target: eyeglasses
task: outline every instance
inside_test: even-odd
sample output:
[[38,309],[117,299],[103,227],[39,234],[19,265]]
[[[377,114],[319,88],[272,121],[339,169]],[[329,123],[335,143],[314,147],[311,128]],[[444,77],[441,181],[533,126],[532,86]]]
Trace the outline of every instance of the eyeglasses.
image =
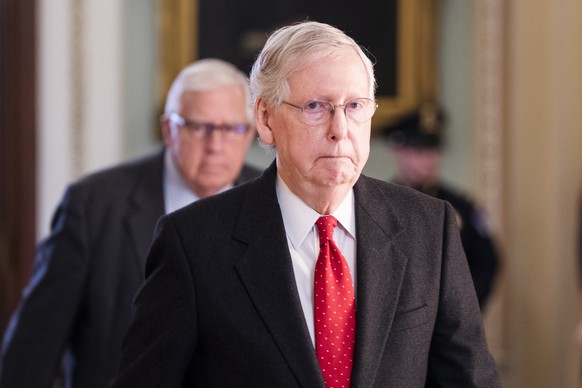
[[206,123],[193,120],[189,120],[176,113],[170,113],[168,117],[175,124],[185,128],[191,134],[196,137],[201,139],[206,137],[216,130],[219,130],[225,140],[237,140],[242,138],[245,133],[249,130],[250,125],[246,124],[226,124],[216,125],[212,123]]
[[311,125],[317,125],[325,123],[330,120],[335,112],[336,107],[343,107],[346,117],[355,123],[363,123],[371,119],[377,109],[378,105],[375,101],[367,98],[357,98],[342,104],[336,105],[329,101],[323,100],[311,100],[307,102],[302,107],[285,101],[282,102],[297,109],[302,110],[304,122]]

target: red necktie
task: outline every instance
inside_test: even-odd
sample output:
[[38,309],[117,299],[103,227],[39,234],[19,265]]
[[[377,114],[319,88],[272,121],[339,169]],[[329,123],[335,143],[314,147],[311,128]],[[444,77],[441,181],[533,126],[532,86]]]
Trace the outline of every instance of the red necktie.
[[320,250],[315,269],[314,294],[314,313],[316,353],[327,388],[344,387],[349,387],[353,360],[353,353],[355,338],[355,302],[353,282],[347,262],[333,240],[333,231],[338,222],[333,216],[321,216],[316,223],[319,232]]

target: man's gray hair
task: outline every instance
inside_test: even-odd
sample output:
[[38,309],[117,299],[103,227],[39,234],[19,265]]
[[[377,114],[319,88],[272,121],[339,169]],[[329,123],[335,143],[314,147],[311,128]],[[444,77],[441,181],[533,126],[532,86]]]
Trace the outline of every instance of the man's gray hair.
[[290,92],[287,78],[296,70],[301,69],[310,64],[328,57],[337,56],[347,49],[353,49],[361,59],[368,74],[369,82],[369,98],[374,99],[376,84],[372,62],[355,41],[340,30],[328,24],[310,21],[295,24],[278,29],[269,37],[252,68],[250,78],[250,84],[253,101],[260,96],[266,100],[269,105],[278,106],[289,97]]
[[185,67],[178,75],[173,82],[167,95],[164,112],[167,114],[177,112],[180,106],[180,99],[184,92],[208,91],[230,86],[240,86],[244,93],[246,102],[248,120],[252,123],[252,105],[249,90],[248,80],[245,74],[229,62],[213,58],[209,58],[199,60]]

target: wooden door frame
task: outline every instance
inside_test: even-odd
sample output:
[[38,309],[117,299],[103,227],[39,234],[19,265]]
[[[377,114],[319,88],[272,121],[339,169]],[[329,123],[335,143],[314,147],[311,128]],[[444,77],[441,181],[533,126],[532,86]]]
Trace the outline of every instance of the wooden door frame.
[[5,326],[20,297],[21,291],[29,276],[35,250],[36,186],[36,5],[36,0],[0,0],[0,99],[0,334],[4,331]]

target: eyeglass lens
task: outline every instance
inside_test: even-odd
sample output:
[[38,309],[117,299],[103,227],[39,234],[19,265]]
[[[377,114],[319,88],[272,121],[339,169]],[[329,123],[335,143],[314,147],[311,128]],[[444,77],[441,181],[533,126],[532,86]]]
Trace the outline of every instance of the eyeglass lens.
[[217,125],[212,123],[205,123],[186,119],[176,113],[172,113],[170,116],[170,120],[176,124],[186,129],[193,135],[200,138],[205,137],[218,130],[222,136],[228,139],[233,139],[240,138],[250,127],[246,124],[234,124],[230,125],[226,124]]
[[376,102],[370,99],[364,98],[359,98],[349,101],[344,104],[339,104],[335,105],[328,101],[322,100],[313,100],[309,101],[302,107],[288,103],[287,104],[297,108],[302,111],[305,121],[312,124],[320,124],[329,120],[335,112],[338,107],[343,109],[347,117],[352,121],[356,123],[362,123],[371,119],[377,107]]

